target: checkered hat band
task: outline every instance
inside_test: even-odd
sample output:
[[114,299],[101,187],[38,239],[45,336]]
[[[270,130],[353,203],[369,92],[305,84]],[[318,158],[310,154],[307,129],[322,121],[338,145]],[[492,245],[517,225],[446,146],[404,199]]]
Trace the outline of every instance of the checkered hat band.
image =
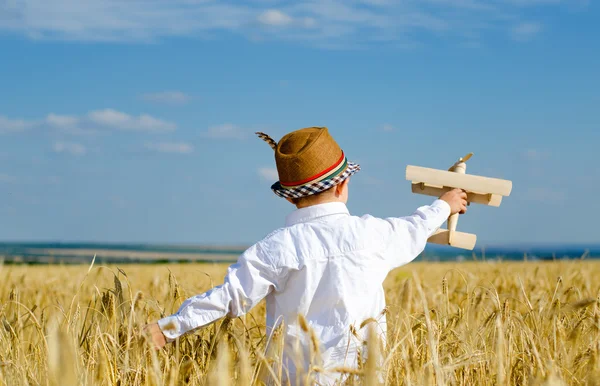
[[326,190],[340,183],[355,173],[360,170],[360,165],[350,162],[349,161],[348,166],[344,172],[332,178],[325,180],[312,183],[302,186],[290,189],[282,188],[278,181],[271,188],[274,192],[277,195],[284,198],[297,198],[309,196]]

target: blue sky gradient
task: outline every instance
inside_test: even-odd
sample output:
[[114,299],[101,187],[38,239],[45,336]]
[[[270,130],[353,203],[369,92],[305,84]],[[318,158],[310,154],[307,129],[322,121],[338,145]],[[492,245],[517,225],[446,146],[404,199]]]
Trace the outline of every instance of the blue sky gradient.
[[259,129],[278,139],[287,132],[307,126],[327,126],[349,156],[363,167],[351,180],[349,209],[357,215],[404,216],[431,199],[412,193],[403,173],[407,164],[445,169],[468,151],[476,153],[467,165],[470,173],[513,180],[513,192],[498,209],[473,204],[459,222],[459,230],[478,234],[478,245],[524,243],[599,243],[600,163],[597,155],[600,144],[600,7],[593,1],[528,0],[322,1],[276,1],[220,2],[208,0],[107,1],[0,1],[0,240],[98,241],[213,244],[249,244],[280,226],[293,207],[268,189],[276,177],[272,150],[252,134]]

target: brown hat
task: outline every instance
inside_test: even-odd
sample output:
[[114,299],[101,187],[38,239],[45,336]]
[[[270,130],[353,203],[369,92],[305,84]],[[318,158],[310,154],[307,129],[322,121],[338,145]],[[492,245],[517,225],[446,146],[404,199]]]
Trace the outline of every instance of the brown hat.
[[326,127],[309,127],[294,131],[286,135],[277,143],[267,135],[260,132],[256,133],[259,137],[267,142],[275,151],[275,158],[279,179],[271,188],[278,196],[297,198],[315,194],[328,189],[340,183],[360,169],[359,165],[348,161],[343,151],[330,134]]

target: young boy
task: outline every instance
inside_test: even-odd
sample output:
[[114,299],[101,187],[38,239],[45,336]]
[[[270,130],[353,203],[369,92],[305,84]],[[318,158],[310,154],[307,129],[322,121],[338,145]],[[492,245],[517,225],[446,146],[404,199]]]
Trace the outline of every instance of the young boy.
[[158,348],[186,333],[208,325],[226,316],[238,317],[246,313],[266,297],[267,333],[282,322],[284,330],[284,372],[294,384],[297,366],[308,367],[308,363],[294,363],[298,355],[297,346],[307,362],[310,342],[300,324],[298,314],[302,315],[321,343],[319,362],[324,369],[356,365],[358,353],[362,345],[350,331],[360,331],[361,322],[371,318],[378,320],[378,328],[385,339],[385,299],[382,283],[392,269],[409,263],[422,252],[429,237],[453,214],[466,212],[466,193],[458,189],[446,193],[430,205],[421,207],[409,217],[378,218],[368,215],[358,217],[350,215],[347,208],[349,177],[361,169],[358,164],[351,163],[325,127],[309,127],[289,133],[277,143],[265,134],[256,133],[274,149],[279,179],[270,189],[297,207],[286,219],[285,227],[276,230],[246,250],[229,269],[223,284],[185,301],[176,313],[148,326],[146,330]]

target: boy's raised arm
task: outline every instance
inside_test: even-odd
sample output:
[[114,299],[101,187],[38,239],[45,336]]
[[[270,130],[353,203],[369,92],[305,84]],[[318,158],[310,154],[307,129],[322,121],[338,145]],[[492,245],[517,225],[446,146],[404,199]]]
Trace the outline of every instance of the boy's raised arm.
[[155,344],[160,347],[160,336],[156,337],[158,327],[167,341],[171,341],[186,333],[198,328],[208,325],[226,316],[237,317],[246,313],[257,304],[274,289],[279,289],[284,280],[284,271],[273,266],[262,255],[262,251],[258,245],[254,245],[243,253],[235,264],[231,265],[225,278],[224,283],[202,294],[191,297],[184,301],[176,313],[161,319],[154,325],[150,325],[149,332]]
[[436,200],[430,205],[420,207],[410,216],[394,218],[387,218],[386,220],[391,226],[391,232],[389,246],[386,252],[392,269],[406,264],[415,259],[424,249],[428,239],[435,231],[441,227],[451,214],[458,213],[465,213],[467,204],[466,200],[467,196],[465,192],[459,189],[455,189],[446,193]]

